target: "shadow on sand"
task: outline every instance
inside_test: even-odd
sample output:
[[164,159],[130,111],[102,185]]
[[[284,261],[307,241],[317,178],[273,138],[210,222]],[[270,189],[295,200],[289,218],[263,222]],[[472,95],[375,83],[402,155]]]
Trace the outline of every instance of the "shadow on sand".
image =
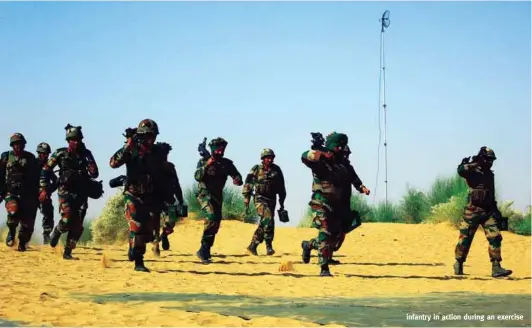
[[[143,293],[88,295],[76,295],[75,297],[91,300],[101,304],[113,302],[170,302],[175,304],[167,304],[163,308],[194,312],[207,311],[216,312],[222,315],[239,317],[246,320],[256,317],[265,316],[288,318],[313,322],[322,325],[335,323],[350,326],[370,326],[449,327],[489,326],[506,327],[504,326],[520,327],[531,326],[531,300],[529,295],[487,295],[461,292],[459,293],[436,293],[426,294],[413,298],[400,297],[394,298],[310,298],[306,299],[266,298],[237,295],[158,293]],[[409,314],[427,315],[438,314],[442,316],[451,314],[462,317],[462,320],[422,320],[406,319]],[[508,315],[517,314],[523,316],[524,320],[487,320],[487,315]],[[465,314],[484,316],[484,320],[465,320]]]

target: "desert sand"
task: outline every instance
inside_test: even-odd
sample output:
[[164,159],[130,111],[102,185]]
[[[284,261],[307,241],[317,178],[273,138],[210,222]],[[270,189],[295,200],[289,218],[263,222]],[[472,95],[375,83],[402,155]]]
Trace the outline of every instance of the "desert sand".
[[[90,326],[299,326],[340,325],[342,321],[322,323],[303,319],[289,311],[290,304],[319,302],[318,298],[329,299],[408,298],[431,293],[465,292],[508,295],[512,294],[531,295],[531,238],[503,231],[503,266],[514,271],[510,278],[497,279],[491,278],[491,266],[487,252],[487,242],[481,227],[477,232],[468,260],[465,265],[465,277],[453,276],[454,249],[459,232],[444,224],[428,224],[408,225],[404,224],[368,223],[349,234],[343,247],[337,255],[342,264],[330,267],[334,277],[319,277],[319,267],[314,253],[310,264],[302,264],[300,242],[316,235],[316,229],[287,228],[277,223],[274,245],[276,252],[275,256],[266,256],[264,244],[259,247],[259,257],[248,255],[245,249],[256,226],[233,221],[223,221],[213,249],[214,263],[207,265],[200,264],[194,253],[198,250],[202,227],[201,222],[189,220],[179,224],[170,239],[171,248],[157,257],[148,249],[145,262],[151,273],[134,272],[132,262],[127,261],[125,245],[112,246],[92,245],[78,247],[72,254],[79,260],[66,261],[61,258],[62,246],[54,250],[50,246],[32,245],[26,253],[20,253],[1,244],[0,261],[0,318],[21,325]],[[247,316],[239,315],[239,309],[249,309],[252,303],[265,310],[277,306],[275,312]],[[280,263],[293,262],[293,269],[289,272],[279,272]]]

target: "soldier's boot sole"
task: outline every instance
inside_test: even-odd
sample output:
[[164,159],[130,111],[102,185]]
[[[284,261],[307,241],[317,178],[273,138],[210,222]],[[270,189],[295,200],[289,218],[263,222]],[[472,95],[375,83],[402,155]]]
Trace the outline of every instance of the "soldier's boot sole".
[[323,277],[332,277],[333,275],[331,274],[329,269],[328,266],[324,265],[326,266],[322,266],[321,269],[320,276]]
[[310,243],[307,241],[303,241],[301,245],[302,249],[302,261],[307,264],[310,262],[311,252]]
[[169,250],[170,246],[170,245],[167,234],[163,233],[161,236],[161,245],[163,250]]
[[209,258],[206,257],[202,249],[201,249],[196,252],[196,254],[197,256],[203,264],[208,264],[212,262]]
[[68,260],[73,260],[73,256],[71,254],[72,250],[70,248],[66,247],[65,246],[63,257],[63,259]]
[[148,272],[146,273],[152,272],[149,269],[144,266],[135,266],[135,269],[133,270],[140,272]]
[[464,274],[463,269],[463,263],[458,262],[454,262],[456,263],[453,265],[455,275],[462,275]]
[[269,248],[268,250],[267,248],[267,252],[266,254],[270,256],[275,254],[275,250],[272,249],[274,248]]

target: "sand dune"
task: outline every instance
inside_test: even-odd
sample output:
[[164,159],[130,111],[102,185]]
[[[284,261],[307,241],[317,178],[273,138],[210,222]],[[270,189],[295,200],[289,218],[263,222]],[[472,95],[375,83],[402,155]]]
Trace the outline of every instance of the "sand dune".
[[[59,250],[53,250],[48,246],[32,246],[28,252],[19,253],[2,245],[0,275],[0,318],[23,325],[88,326],[302,326],[335,325],[335,320],[321,321],[304,315],[304,307],[316,306],[314,312],[319,312],[319,302],[347,299],[369,299],[373,297],[406,298],[432,293],[467,292],[510,295],[514,294],[531,295],[531,238],[503,232],[503,266],[515,271],[511,278],[493,279],[487,252],[487,242],[481,229],[477,232],[465,270],[467,275],[460,280],[453,275],[454,247],[458,237],[457,231],[445,225],[365,224],[349,235],[337,258],[344,264],[332,267],[333,278],[320,277],[315,257],[306,265],[300,262],[300,241],[315,236],[315,229],[277,227],[274,246],[277,252],[274,256],[266,257],[264,246],[259,247],[260,256],[254,257],[244,252],[256,226],[224,220],[213,250],[214,264],[202,266],[194,255],[199,246],[202,226],[199,222],[188,221],[178,226],[171,238],[171,250],[162,252],[158,259],[149,251],[145,263],[152,273],[133,272],[133,264],[126,259],[126,245],[78,247],[73,254],[80,260],[64,261]],[[278,272],[280,262],[291,261],[295,264],[292,272]],[[104,268],[102,256],[109,267]]]

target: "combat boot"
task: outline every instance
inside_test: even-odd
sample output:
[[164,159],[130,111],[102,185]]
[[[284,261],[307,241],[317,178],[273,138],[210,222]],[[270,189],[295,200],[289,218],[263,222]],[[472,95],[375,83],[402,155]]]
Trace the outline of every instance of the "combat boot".
[[58,226],[56,226],[53,231],[50,237],[50,246],[53,248],[55,248],[57,245],[61,236],[61,233],[57,227]]
[[16,232],[16,228],[9,228],[8,234],[6,238],[6,246],[11,247],[14,245]]
[[143,257],[144,256],[140,254],[136,254],[135,259],[135,271],[144,272],[150,272],[150,270],[149,269],[145,267]]
[[514,272],[511,270],[507,270],[502,267],[501,266],[499,261],[493,261],[492,264],[492,277],[498,278],[499,277],[503,277],[511,275]]
[[268,255],[270,256],[275,254],[275,252],[272,246],[272,242],[270,241],[269,243],[267,240],[266,244],[267,254]]
[[19,242],[18,246],[17,251],[22,252],[26,251],[27,250],[26,245],[27,241],[23,239],[19,238]]
[[202,244],[200,248],[197,252],[196,254],[203,264],[209,264],[211,261],[209,257],[209,253],[208,248],[205,244]]
[[302,249],[302,259],[303,263],[310,263],[311,251],[310,243],[307,241],[303,241],[301,245]]
[[331,275],[328,265],[329,264],[325,264],[321,266],[321,269],[320,276],[325,277],[332,277],[332,273]]
[[45,245],[50,244],[50,232],[46,231],[48,232],[43,232],[43,244]]
[[455,275],[462,275],[464,274],[463,269],[463,262],[457,260],[453,266]]
[[332,258],[328,260],[329,264],[334,265],[338,265],[342,263],[338,260],[334,259],[333,259]]
[[66,246],[64,249],[63,259],[67,260],[71,260],[73,259],[72,254],[72,248]]
[[169,250],[170,246],[167,234],[164,231],[161,235],[161,242],[163,250]]
[[257,244],[252,241],[247,248],[248,251],[251,255],[258,256],[257,250],[258,244]]

